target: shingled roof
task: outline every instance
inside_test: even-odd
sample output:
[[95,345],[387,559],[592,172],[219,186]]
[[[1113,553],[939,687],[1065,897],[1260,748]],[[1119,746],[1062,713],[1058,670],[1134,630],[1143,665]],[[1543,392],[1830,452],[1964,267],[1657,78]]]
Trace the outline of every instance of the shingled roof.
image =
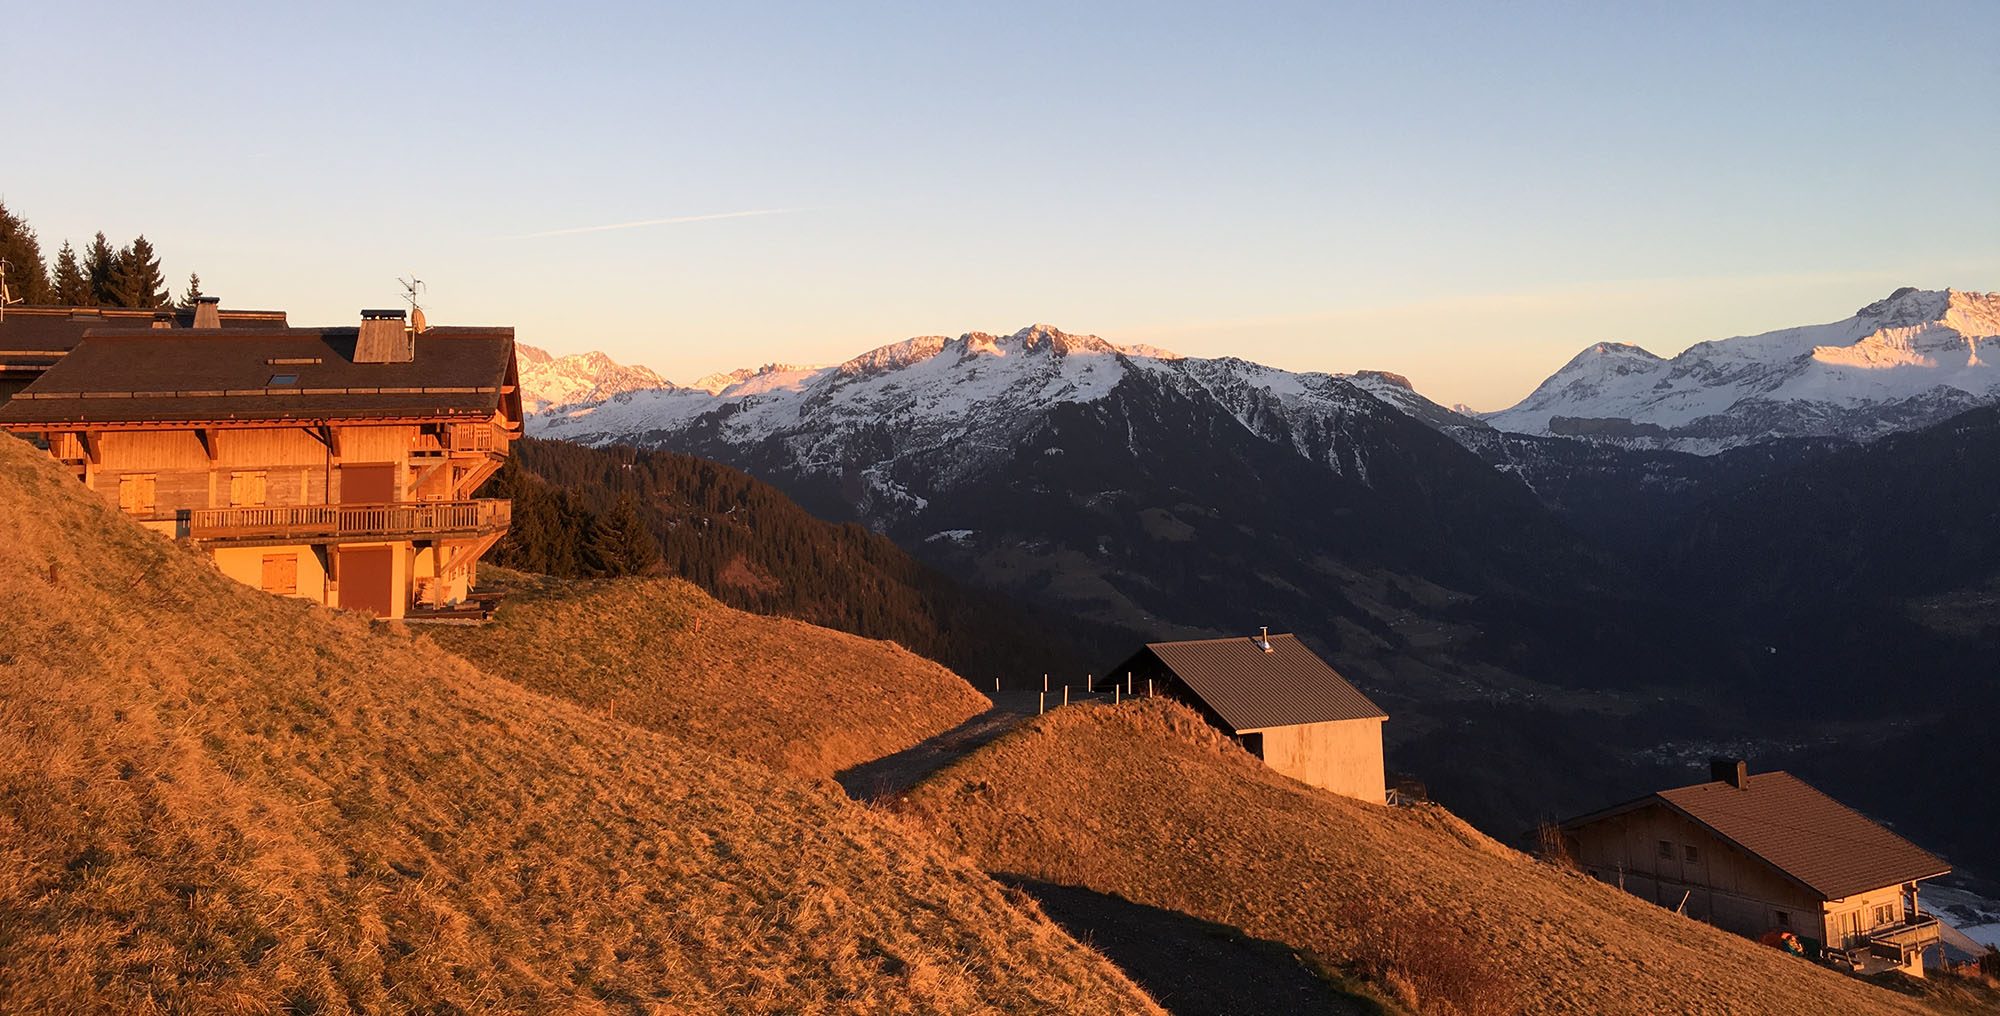
[[1249,637],[1147,644],[1140,655],[1150,653],[1235,732],[1340,720],[1385,719],[1388,715],[1292,635],[1269,635],[1267,653],[1256,638]]
[[1788,773],[1777,771],[1749,775],[1741,788],[1727,781],[1713,781],[1667,790],[1565,823],[1570,828],[1657,802],[1707,828],[1829,900],[1949,873],[1950,865]]
[[354,363],[357,328],[344,328],[94,329],[37,380],[0,408],[0,426],[27,430],[33,425],[91,423],[109,425],[157,422],[250,423],[273,421],[486,416],[502,406],[512,382],[512,328],[436,327],[417,336],[413,360],[397,363]]

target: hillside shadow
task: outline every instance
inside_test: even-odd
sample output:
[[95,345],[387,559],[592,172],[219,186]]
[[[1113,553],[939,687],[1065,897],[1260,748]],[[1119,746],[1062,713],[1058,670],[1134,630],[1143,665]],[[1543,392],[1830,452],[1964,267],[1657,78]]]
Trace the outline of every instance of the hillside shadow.
[[1351,1014],[1355,1016],[1382,1016],[1384,1009],[1372,999],[1346,992],[1314,973],[1297,951],[1281,943],[1249,937],[1239,929],[1079,887],[1056,885],[1015,875],[994,874],[995,880],[1033,896],[1048,916],[1069,933],[1106,956],[1174,1016],[1244,1016],[1248,1014]]

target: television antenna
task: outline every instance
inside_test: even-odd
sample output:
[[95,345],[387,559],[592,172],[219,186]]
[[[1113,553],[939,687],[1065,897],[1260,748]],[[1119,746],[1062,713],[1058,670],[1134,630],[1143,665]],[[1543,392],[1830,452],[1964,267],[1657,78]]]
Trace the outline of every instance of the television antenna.
[[422,333],[427,326],[419,298],[420,294],[427,292],[427,284],[416,276],[412,269],[407,279],[399,277],[397,281],[404,291],[403,299],[411,306],[411,327],[413,332]]
[[11,293],[6,284],[7,269],[11,266],[11,262],[0,257],[0,309],[13,304],[23,302],[11,297]]

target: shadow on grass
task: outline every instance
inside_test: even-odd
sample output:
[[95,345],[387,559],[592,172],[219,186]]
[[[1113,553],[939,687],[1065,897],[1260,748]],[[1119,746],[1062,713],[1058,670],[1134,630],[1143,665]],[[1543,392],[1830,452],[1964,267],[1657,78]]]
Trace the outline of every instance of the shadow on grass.
[[1387,1011],[1372,998],[1350,992],[1318,975],[1306,959],[1282,943],[1249,937],[1238,929],[1078,887],[1056,885],[1013,875],[995,874],[995,880],[1033,896],[1051,920],[1110,959],[1174,1016],[1243,1016],[1247,1014],[1344,1014],[1382,1016]]

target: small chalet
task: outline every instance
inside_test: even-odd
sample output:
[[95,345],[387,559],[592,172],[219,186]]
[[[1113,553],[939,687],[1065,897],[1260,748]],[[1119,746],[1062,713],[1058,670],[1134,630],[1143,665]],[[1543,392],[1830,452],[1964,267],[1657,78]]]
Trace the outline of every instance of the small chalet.
[[1191,705],[1277,772],[1339,794],[1378,804],[1386,798],[1381,726],[1388,715],[1291,634],[1148,644],[1114,671]]
[[44,308],[8,308],[0,322],[0,348],[46,356],[9,355],[8,363],[35,377],[0,406],[0,427],[36,441],[86,484],[155,531],[202,545],[226,575],[268,591],[392,618],[450,612],[469,598],[478,558],[509,529],[509,501],[473,499],[472,492],[499,467],[523,424],[512,328],[431,327],[406,322],[404,311],[364,311],[358,327],[291,328],[280,315],[233,315],[206,301],[188,313],[162,312],[144,328],[128,322],[78,329],[92,315]]
[[1948,873],[1951,866],[1784,771],[1752,774],[1741,760],[1715,760],[1710,781],[1660,792],[1564,822],[1561,827],[1570,850],[1590,874],[1629,892],[1730,931],[1753,937],[1787,931],[1855,967],[1887,963],[1921,977],[1923,950],[1941,944],[1938,920],[1923,914],[1918,896],[1919,882]]

